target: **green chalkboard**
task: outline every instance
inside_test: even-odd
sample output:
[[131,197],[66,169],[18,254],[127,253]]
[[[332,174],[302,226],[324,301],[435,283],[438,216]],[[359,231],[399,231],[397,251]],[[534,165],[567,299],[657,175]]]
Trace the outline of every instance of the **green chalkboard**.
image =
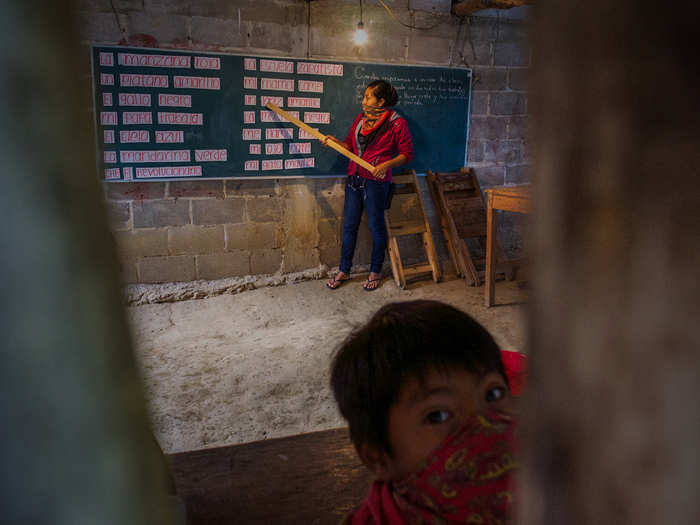
[[367,84],[378,77],[387,80],[398,90],[399,102],[395,108],[407,121],[414,141],[414,158],[409,167],[421,173],[429,169],[441,171],[452,170],[466,162],[471,81],[471,69],[340,62],[120,47],[93,47],[93,71],[99,174],[107,181],[215,178],[344,175],[347,165],[346,159],[265,108],[268,99],[321,131],[343,139],[360,109],[362,94]]

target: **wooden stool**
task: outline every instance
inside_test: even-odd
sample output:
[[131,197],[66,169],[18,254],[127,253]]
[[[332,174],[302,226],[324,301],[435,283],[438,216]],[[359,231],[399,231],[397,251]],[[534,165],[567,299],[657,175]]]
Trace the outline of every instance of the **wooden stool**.
[[[426,273],[432,274],[432,278],[436,283],[440,278],[440,270],[437,256],[420,189],[415,171],[412,171],[393,176],[392,180],[395,185],[395,196],[405,195],[414,198],[416,203],[410,213],[400,214],[409,216],[397,217],[395,213],[390,213],[389,209],[385,210],[385,220],[388,236],[388,241],[387,245],[394,279],[398,287],[405,289],[407,278]],[[428,262],[409,265],[403,265],[399,249],[398,238],[409,235],[420,235]]]

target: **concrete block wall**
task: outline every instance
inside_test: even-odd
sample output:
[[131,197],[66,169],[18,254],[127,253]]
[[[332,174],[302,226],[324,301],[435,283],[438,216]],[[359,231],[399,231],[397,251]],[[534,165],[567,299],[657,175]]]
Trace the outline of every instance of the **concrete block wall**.
[[[446,0],[396,1],[389,4],[398,18],[413,29],[397,23],[379,4],[364,5],[363,19],[371,40],[362,48],[352,45],[351,37],[359,19],[359,6],[356,0],[210,0],[190,3],[183,0],[114,0],[114,11],[109,0],[78,0],[74,16],[86,51],[80,62],[89,63],[89,44],[123,44],[265,55],[464,67],[474,68],[468,163],[476,168],[482,188],[529,181],[527,77],[530,61],[526,22],[497,14],[461,19],[451,15]],[[104,183],[110,220],[119,251],[124,283],[184,281],[280,272],[295,272],[325,264],[333,268],[339,261],[344,180],[337,178],[317,179],[241,180]],[[521,251],[523,221],[504,215],[501,242],[509,253]],[[371,236],[363,223],[356,252],[356,264],[369,264]],[[433,209],[428,209],[440,258],[445,262],[448,257]],[[422,257],[421,243],[409,243],[404,251],[409,260]]]
[[[339,260],[343,192],[342,178],[304,180],[236,180],[145,182],[103,185],[115,242],[119,252],[122,277],[125,282],[142,282],[187,281],[199,279],[213,279],[254,274],[291,273],[319,266],[321,261]],[[370,256],[362,246],[357,252],[357,261]]]

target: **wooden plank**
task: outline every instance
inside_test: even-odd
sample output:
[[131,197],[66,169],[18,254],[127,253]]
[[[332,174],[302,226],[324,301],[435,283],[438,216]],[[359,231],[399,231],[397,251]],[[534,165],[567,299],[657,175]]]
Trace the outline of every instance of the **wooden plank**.
[[495,209],[521,213],[529,213],[529,200],[527,196],[508,194],[503,194],[499,192],[493,192],[493,205]]
[[[476,205],[476,209],[470,218],[473,222],[478,224],[472,231],[465,231],[465,234],[474,234],[470,239],[476,239],[481,246],[485,245],[486,241],[486,214],[484,201],[478,179],[473,168],[468,169],[464,167],[459,170],[464,174],[469,176],[474,185],[473,199],[469,203]],[[463,244],[465,252],[468,254],[470,271],[473,272],[475,286],[481,285],[483,277],[476,269],[476,262],[469,252],[466,241]]]
[[451,193],[457,193],[474,194],[475,187],[472,181],[468,180],[453,180],[455,181],[443,182],[445,191]]
[[429,264],[432,269],[433,278],[434,282],[438,282],[441,276],[441,272],[437,255],[433,241],[432,237],[431,232],[427,231],[423,233],[423,241],[424,247],[428,257]]
[[405,278],[411,277],[422,274],[428,273],[432,273],[434,268],[429,264],[417,264],[411,265],[404,266],[403,271]]
[[455,223],[454,218],[447,204],[442,186],[438,182],[437,186],[437,190],[444,207],[446,220],[451,236],[454,240],[456,253],[464,278],[471,281],[474,285],[474,276],[471,271],[468,263],[469,255],[463,239],[460,235]]
[[437,283],[441,276],[441,273],[436,252],[433,241],[432,234],[426,212],[421,191],[419,185],[415,170],[412,174],[420,209],[423,217],[425,227],[423,236],[424,246],[428,261],[432,268],[433,281]]
[[394,236],[403,236],[413,234],[417,234],[425,232],[426,230],[425,224],[423,222],[407,221],[408,222],[396,223],[391,223],[390,228],[391,234]]
[[201,525],[291,523],[337,524],[343,516],[365,497],[373,476],[361,463],[349,439],[347,429],[335,429],[253,443],[172,454],[168,458],[179,496],[185,501],[190,525]]
[[439,197],[436,186],[436,176],[432,171],[428,170],[426,174],[426,178],[428,182],[428,187],[432,198],[438,210],[438,213],[440,220],[441,229],[446,240],[449,253],[454,265],[456,272],[458,276],[466,276],[462,267],[461,261],[458,257],[454,239],[447,224],[446,215],[443,203]]
[[332,140],[324,140],[328,137],[321,133],[270,102],[266,103],[267,108],[273,111],[295,125],[303,129],[317,138],[323,144],[335,150],[339,153],[353,161],[366,169],[373,175],[375,174],[375,167],[363,159]]
[[[438,178],[437,186],[439,195],[445,206],[446,210],[446,219],[451,233],[455,240],[458,257],[461,261],[461,265],[463,269],[463,274],[470,282],[473,286],[477,286],[480,282],[470,254],[463,237],[460,233],[456,223],[454,215],[449,207],[449,202],[445,195],[444,190]],[[461,177],[467,176],[467,174],[462,174]]]
[[493,193],[487,191],[487,235],[486,264],[485,291],[485,306],[490,307],[494,304],[495,296],[494,281],[495,283],[495,274],[494,269],[496,258],[496,243],[494,237],[497,230],[497,219],[493,209]]
[[477,196],[465,196],[458,194],[453,194],[445,193],[445,200],[450,209],[456,209],[468,211],[479,211],[485,215],[483,199],[480,194]]
[[397,287],[401,288],[400,274],[399,273],[397,263],[397,255],[394,250],[393,237],[391,233],[389,217],[389,211],[385,209],[385,223],[387,230],[389,239],[388,237],[387,247],[393,276]]
[[398,245],[397,238],[391,235],[389,242],[392,244],[392,248],[395,254],[396,260],[397,271],[399,279],[399,287],[403,290],[406,286],[406,281]]
[[465,240],[460,238],[459,248],[465,265],[467,269],[467,274],[469,277],[471,282],[469,283],[473,286],[478,286],[481,284],[481,280],[476,268],[475,262],[469,251]]
[[486,190],[491,192],[495,194],[508,195],[518,195],[524,197],[529,197],[531,188],[531,184],[526,184],[517,185],[509,186],[499,186],[490,188]]

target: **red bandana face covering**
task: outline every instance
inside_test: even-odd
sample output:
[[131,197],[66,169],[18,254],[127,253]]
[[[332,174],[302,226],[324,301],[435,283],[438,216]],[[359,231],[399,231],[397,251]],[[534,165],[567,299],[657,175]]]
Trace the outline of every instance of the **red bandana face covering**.
[[[367,135],[378,129],[386,120],[389,116],[390,112],[384,109],[375,116],[369,116],[366,112],[362,119],[362,127],[360,132],[364,135]],[[365,106],[363,106],[364,111]]]
[[513,475],[519,464],[514,457],[514,420],[507,415],[490,411],[475,415],[457,432],[448,437],[427,459],[422,469],[402,480],[391,483],[375,481],[368,496],[349,521],[353,525],[463,524],[498,525],[514,523]]

